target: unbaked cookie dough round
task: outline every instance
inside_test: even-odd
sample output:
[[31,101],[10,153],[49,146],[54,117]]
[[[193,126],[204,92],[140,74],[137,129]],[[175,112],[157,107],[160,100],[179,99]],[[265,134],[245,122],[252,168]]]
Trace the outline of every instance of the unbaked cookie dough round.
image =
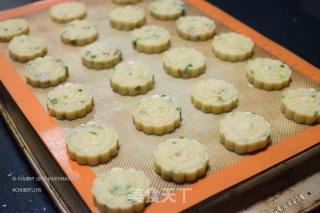
[[39,57],[29,62],[26,69],[26,79],[27,83],[34,87],[38,87],[45,88],[58,85],[59,84],[65,81],[68,77],[68,66],[64,64],[62,60],[60,59],[56,59],[50,56],[46,56],[44,57]]
[[30,60],[34,59],[38,57],[43,56],[47,53],[47,48],[46,44],[43,39],[36,37],[24,35],[20,35],[13,38],[9,43],[8,47],[10,56],[13,60],[21,62],[26,62]]
[[164,54],[163,61],[163,66],[167,73],[175,77],[187,78],[194,77],[198,76],[204,72],[206,67],[206,60],[203,54],[195,49],[191,48],[187,48],[181,47],[180,48],[176,48],[169,50]]
[[271,131],[271,125],[261,116],[253,112],[246,112],[236,111],[227,114],[224,119],[220,120],[220,142],[229,150],[241,154],[252,152],[266,147],[269,142]]
[[218,35],[216,35],[213,39],[212,45],[215,56],[223,60],[230,61],[234,62],[244,60],[251,57],[253,53],[253,50],[254,44],[252,40],[244,35],[231,32],[229,33],[222,33]]
[[320,123],[320,93],[314,89],[310,88],[298,88],[294,89],[288,89],[282,94],[281,111],[284,113],[285,117],[298,123],[308,124],[309,125],[313,124]]
[[154,95],[147,98],[142,99],[133,113],[133,121],[137,129],[141,130],[147,134],[162,135],[174,131],[174,129],[180,126],[181,119],[181,107],[179,107],[174,103],[170,97],[164,95],[158,96],[160,95]]
[[154,74],[150,71],[150,67],[145,64],[138,62],[131,61],[129,62],[123,62],[117,65],[114,69],[110,78],[110,84],[114,91],[122,95],[129,95],[134,96],[140,94],[145,94],[154,87]]
[[11,40],[16,36],[18,36],[24,34],[28,34],[29,30],[29,26],[27,21],[25,19],[17,18],[15,19],[10,19],[2,21],[0,21],[0,42],[7,42]]
[[205,176],[208,165],[208,155],[206,151],[204,146],[197,141],[185,138],[172,138],[158,145],[157,149],[154,153],[154,157],[155,169],[157,173],[167,180],[177,182],[175,183],[191,182],[196,180],[201,177]]
[[83,117],[93,110],[93,97],[88,89],[84,86],[80,84],[68,83],[63,84],[65,85],[60,85],[52,90],[48,93],[47,106],[50,115],[59,119],[64,119],[71,120]]
[[96,24],[90,21],[86,20],[74,20],[63,27],[61,35],[61,40],[66,44],[78,46],[82,46],[91,43],[97,39],[99,35],[98,28]]
[[60,23],[64,23],[72,21],[78,19],[82,19],[86,17],[86,7],[83,3],[77,2],[64,2],[66,3],[62,3],[52,6],[49,11],[51,16],[52,20],[57,22]]
[[128,6],[120,7],[115,9],[111,11],[110,16],[110,23],[113,28],[120,30],[124,30],[126,31],[141,27],[142,26],[146,23],[146,18],[144,10],[142,7],[129,5]]
[[113,169],[98,175],[94,181],[93,184],[92,190],[94,201],[99,210],[103,212],[142,212],[150,195],[150,191],[151,183],[150,179],[144,174],[144,172],[133,169],[112,168]]
[[170,36],[169,32],[165,29],[164,28],[152,25],[148,25],[150,26],[145,26],[141,28],[134,30],[131,34],[133,46],[137,51],[147,53],[160,53],[170,48]]
[[121,53],[121,51],[114,45],[108,42],[96,42],[83,48],[82,53],[82,61],[85,66],[89,68],[98,70],[110,68],[114,66],[120,62],[122,58]]
[[200,110],[204,112],[211,113],[221,113],[230,111],[237,106],[238,98],[238,92],[234,86],[221,80],[209,79],[207,80],[203,80],[198,82],[192,86],[191,96],[191,100],[195,107]]
[[158,19],[163,20],[174,20],[178,18],[185,13],[185,3],[181,0],[156,0],[150,3],[150,11],[152,16]]
[[176,24],[178,33],[181,37],[187,40],[198,41],[204,41],[209,39],[213,37],[215,30],[216,26],[214,21],[206,17],[202,16],[184,16],[186,17],[181,17],[177,20]]
[[141,1],[142,0],[112,0],[112,2],[117,4],[124,5],[131,4],[135,4]]
[[78,162],[80,164],[87,164],[93,166],[101,163],[108,162],[112,158],[117,155],[118,151],[119,143],[119,138],[117,133],[115,129],[108,127],[104,125],[100,125],[92,123],[83,124],[75,128],[66,130],[65,138],[68,154],[71,159]]
[[246,79],[256,87],[261,89],[272,90],[278,90],[283,88],[289,85],[291,76],[291,69],[285,64],[280,61],[275,59],[265,58],[256,58],[256,59],[249,61],[246,67]]

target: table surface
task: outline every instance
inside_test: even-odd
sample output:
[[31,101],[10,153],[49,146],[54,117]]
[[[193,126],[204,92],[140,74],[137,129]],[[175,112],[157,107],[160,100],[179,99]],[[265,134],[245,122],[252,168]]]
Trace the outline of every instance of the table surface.
[[[320,1],[316,0],[262,0],[258,1],[246,0],[237,1],[215,0],[209,0],[214,4],[264,35],[282,45],[315,66],[320,67]],[[0,116],[0,189],[3,194],[0,198],[0,212],[56,212],[57,210],[45,190],[37,180],[34,172],[16,143],[8,128]],[[31,0],[0,0],[0,10],[6,9],[18,6],[33,1]],[[34,192],[17,192],[24,188]]]

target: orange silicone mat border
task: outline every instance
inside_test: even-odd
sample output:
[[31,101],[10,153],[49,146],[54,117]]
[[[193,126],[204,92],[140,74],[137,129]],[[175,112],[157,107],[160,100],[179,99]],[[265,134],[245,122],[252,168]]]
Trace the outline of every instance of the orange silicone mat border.
[[[183,194],[181,190],[174,193],[176,203],[168,201],[155,203],[146,208],[146,212],[178,212],[188,208],[198,203],[207,198],[241,182],[317,144],[320,140],[320,125],[309,128],[305,131],[289,138],[253,156],[248,157],[233,165],[211,176],[205,178],[190,186],[192,191],[187,194],[186,202],[182,202]],[[40,136],[47,147],[62,168],[91,210],[96,211],[91,194],[91,188],[94,177],[93,173],[88,166],[80,166],[76,163],[68,159],[62,133],[54,121],[48,114],[33,94],[31,90],[19,76],[14,68],[4,54],[0,51],[0,63],[2,66],[0,73],[0,78],[4,85],[36,131]],[[315,67],[289,51],[255,31],[219,9],[203,0],[185,0],[190,4],[198,8],[208,16],[227,26],[235,31],[245,34],[252,38],[257,45],[263,48],[268,52],[279,58],[297,70],[315,81],[320,82],[320,71]],[[39,10],[47,8],[54,4],[61,2],[66,0],[45,0],[24,6],[0,12],[0,20],[23,15]]]

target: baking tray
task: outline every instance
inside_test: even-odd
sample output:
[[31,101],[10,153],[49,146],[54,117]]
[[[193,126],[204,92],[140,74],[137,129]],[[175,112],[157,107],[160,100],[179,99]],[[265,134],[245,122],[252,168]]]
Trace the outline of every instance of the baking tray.
[[[248,179],[310,148],[318,143],[320,139],[320,125],[311,127],[297,124],[284,118],[279,109],[281,91],[265,91],[252,88],[246,81],[244,77],[244,67],[246,62],[231,63],[220,61],[211,54],[210,41],[202,42],[192,42],[183,40],[177,36],[174,22],[165,22],[156,20],[148,16],[148,24],[155,24],[167,28],[171,34],[173,47],[180,46],[193,47],[198,49],[204,53],[207,59],[207,72],[196,79],[176,79],[169,76],[163,71],[161,64],[162,54],[156,55],[148,55],[136,52],[132,47],[129,33],[116,31],[108,25],[108,12],[117,6],[108,1],[102,0],[84,1],[88,7],[88,19],[98,22],[100,33],[100,41],[111,41],[117,44],[123,51],[124,60],[137,60],[150,64],[156,76],[156,85],[154,90],[150,91],[147,95],[158,94],[166,94],[172,97],[178,104],[182,106],[183,116],[182,126],[173,133],[161,137],[155,136],[150,136],[136,130],[131,122],[131,110],[142,96],[132,97],[124,97],[112,92],[107,80],[111,72],[105,71],[98,72],[86,69],[81,64],[79,52],[80,47],[73,47],[65,45],[60,41],[59,34],[62,26],[51,21],[48,13],[47,8],[61,1],[57,0],[47,0],[6,11],[0,12],[0,20],[16,16],[22,16],[30,22],[30,34],[44,38],[48,42],[49,55],[63,58],[70,68],[70,77],[68,81],[82,83],[91,89],[94,95],[96,105],[94,111],[84,118],[73,121],[58,121],[48,116],[45,107],[46,94],[51,89],[34,89],[24,83],[24,71],[25,64],[19,64],[8,59],[7,44],[1,44],[2,52],[0,56],[0,61],[3,67],[0,73],[1,81],[4,86],[3,91],[7,91],[51,154],[54,160],[69,178],[74,188],[79,194],[81,198],[91,210],[96,211],[91,194],[91,185],[95,175],[112,167],[136,168],[144,171],[153,180],[153,186],[158,189],[167,188],[177,189],[187,187],[192,190],[187,195],[187,200],[183,200],[183,191],[177,190],[174,195],[176,202],[164,201],[149,205],[146,211],[160,211],[164,208],[170,211],[181,211],[188,208]],[[228,151],[218,142],[217,132],[218,128],[218,122],[224,115],[205,114],[195,109],[190,102],[189,85],[201,79],[209,78],[221,79],[233,83],[240,93],[239,110],[254,111],[264,116],[272,125],[272,145],[265,150],[254,154],[241,156]],[[152,152],[159,143],[171,137],[185,136],[196,139],[208,147],[210,158],[210,167],[207,177],[191,185],[179,185],[165,181],[155,174],[152,161]],[[294,69],[291,87],[305,86],[319,89],[320,75],[317,69],[289,51],[274,43],[261,35],[205,1],[193,0],[188,0],[187,14],[204,14],[214,19],[217,25],[217,32],[234,31],[245,34],[252,38],[256,44],[254,57],[266,56],[279,58]],[[120,153],[117,157],[107,164],[94,167],[82,166],[68,159],[63,136],[63,128],[72,127],[92,120],[106,123],[117,128],[120,133]],[[146,8],[148,1],[143,1],[140,5]]]

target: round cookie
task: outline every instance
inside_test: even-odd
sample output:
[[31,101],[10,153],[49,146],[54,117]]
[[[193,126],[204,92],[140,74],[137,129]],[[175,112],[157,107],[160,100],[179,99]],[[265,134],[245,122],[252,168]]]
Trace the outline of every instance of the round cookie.
[[13,38],[9,43],[8,47],[10,56],[13,60],[21,62],[26,62],[30,60],[34,59],[38,57],[43,56],[47,53],[47,47],[43,39],[36,37],[24,35],[20,35]]
[[49,11],[51,17],[53,21],[55,21],[59,23],[64,23],[72,21],[78,19],[82,19],[86,17],[86,7],[83,3],[77,2],[64,2],[66,3],[62,3],[52,6]]
[[313,124],[320,123],[320,93],[314,89],[310,88],[298,88],[294,89],[288,89],[282,94],[281,111],[284,113],[285,117],[298,123],[308,124],[309,125]]
[[133,121],[137,129],[149,134],[162,135],[174,131],[174,129],[180,126],[181,119],[181,108],[176,105],[172,100],[172,99],[164,95],[160,96],[158,95],[154,95],[147,98],[142,99],[133,113]]
[[261,116],[253,112],[246,112],[236,111],[227,114],[224,119],[220,120],[220,142],[229,150],[241,154],[252,152],[266,147],[269,142],[271,131],[271,127],[269,123]]
[[211,113],[221,113],[230,111],[237,106],[238,98],[238,92],[234,86],[221,80],[209,79],[207,80],[203,80],[198,82],[192,86],[191,96],[191,100],[195,107],[200,110],[204,112]]
[[154,153],[154,157],[155,169],[157,173],[167,180],[177,182],[175,183],[191,182],[196,180],[201,177],[205,176],[208,165],[208,155],[206,151],[204,146],[195,140],[192,140],[184,138],[174,138],[166,141],[158,145],[157,149]]
[[186,17],[181,17],[177,20],[176,24],[178,33],[181,37],[187,40],[198,41],[204,41],[209,39],[213,37],[215,30],[216,26],[214,21],[206,17],[202,16],[184,16]]
[[278,60],[267,58],[256,58],[256,59],[249,61],[246,67],[246,77],[248,81],[256,87],[261,89],[272,90],[278,90],[283,88],[289,85],[292,71],[287,65]]
[[212,42],[213,52],[215,56],[223,60],[235,62],[237,61],[241,61],[251,57],[253,53],[253,50],[254,44],[250,38],[245,36],[241,34],[231,32],[229,33],[222,33],[214,37]]
[[151,3],[150,4],[150,12],[152,16],[158,19],[163,20],[174,20],[178,18],[184,14],[185,12],[185,3],[181,0],[156,0]]
[[27,21],[25,19],[17,18],[15,19],[10,19],[2,21],[0,21],[0,42],[7,42],[11,40],[16,36],[24,34],[28,34],[29,30],[29,26]]
[[82,46],[91,43],[97,39],[99,35],[98,29],[96,24],[90,21],[86,20],[74,20],[63,27],[61,35],[61,40],[66,44],[78,46]]
[[79,126],[73,129],[68,129],[65,136],[67,149],[70,159],[76,161],[80,164],[87,164],[93,166],[101,163],[108,162],[112,158],[117,155],[119,146],[118,144],[119,138],[117,132],[112,128],[103,125],[99,125],[92,123],[88,123]]
[[27,83],[34,87],[38,87],[45,88],[58,85],[66,80],[68,76],[68,66],[65,65],[60,59],[56,59],[50,56],[46,56],[44,57],[39,57],[29,62],[26,69],[26,79]]
[[112,0],[112,2],[117,4],[124,5],[131,4],[135,4],[141,1],[142,0]]
[[150,195],[150,191],[151,183],[150,179],[144,174],[144,172],[133,169],[114,168],[97,176],[93,183],[92,190],[94,201],[96,205],[101,212],[142,212]]
[[96,42],[83,48],[82,53],[82,61],[85,66],[89,68],[98,70],[110,68],[119,63],[122,59],[121,52],[115,45],[111,44],[108,42]]
[[129,6],[120,7],[115,9],[111,11],[110,16],[110,23],[113,28],[120,30],[124,30],[126,31],[141,27],[145,24],[146,20],[145,13],[143,8],[138,6],[134,6],[128,5]]
[[110,84],[114,91],[115,91],[122,95],[129,95],[134,96],[140,94],[145,94],[154,87],[154,74],[151,73],[150,68],[146,65],[138,62],[134,62],[123,62],[117,65],[114,69],[110,78]]
[[160,53],[170,48],[170,36],[169,32],[165,29],[161,27],[160,27],[152,25],[149,26],[145,26],[141,28],[134,30],[131,34],[131,35],[133,46],[137,51],[147,53]]
[[52,90],[48,94],[47,107],[50,115],[59,119],[64,119],[71,120],[83,117],[93,110],[93,97],[88,89],[81,84],[65,83],[64,85],[60,85]]
[[163,61],[163,66],[167,73],[175,77],[187,78],[194,77],[195,77],[201,74],[205,71],[206,65],[206,60],[203,54],[195,49],[191,48],[186,48],[182,47],[180,48],[176,48],[169,50],[164,54]]

